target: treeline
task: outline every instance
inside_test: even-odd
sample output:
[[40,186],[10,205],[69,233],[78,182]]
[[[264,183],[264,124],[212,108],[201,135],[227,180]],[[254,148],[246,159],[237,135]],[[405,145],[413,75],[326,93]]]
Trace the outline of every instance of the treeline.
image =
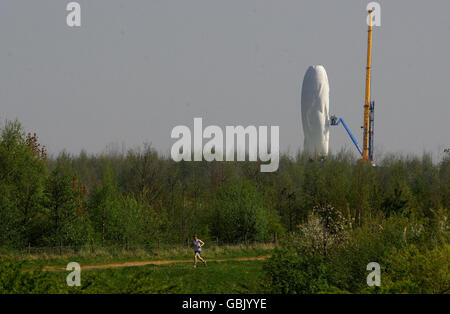
[[30,247],[76,247],[117,245],[125,248],[146,247],[151,248],[161,244],[187,244],[195,232],[204,240],[222,243],[238,243],[260,241],[276,241],[298,231],[298,226],[307,223],[313,208],[331,204],[354,230],[396,216],[424,221],[437,221],[448,213],[450,202],[450,160],[449,155],[435,164],[427,153],[420,157],[407,157],[389,156],[377,161],[377,166],[359,163],[350,154],[343,152],[321,160],[313,160],[300,153],[294,158],[285,155],[281,156],[279,170],[274,173],[261,173],[258,162],[175,162],[159,154],[149,145],[124,152],[110,152],[97,155],[60,153],[56,158],[49,158],[39,143],[36,135],[26,134],[18,121],[8,121],[1,127],[0,144],[0,247],[15,249]]

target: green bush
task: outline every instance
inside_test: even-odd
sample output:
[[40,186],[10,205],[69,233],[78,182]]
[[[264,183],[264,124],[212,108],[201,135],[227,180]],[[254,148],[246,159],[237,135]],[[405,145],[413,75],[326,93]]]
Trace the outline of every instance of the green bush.
[[[300,226],[300,230],[309,230],[309,233],[301,232],[293,236],[276,251],[265,266],[267,291],[277,293],[433,293],[448,293],[450,285],[449,267],[450,263],[450,246],[444,242],[430,247],[430,243],[424,243],[421,237],[413,236],[418,232],[414,227],[418,223],[411,221],[404,217],[391,217],[382,221],[378,224],[366,225],[351,231],[340,245],[330,246],[327,251],[318,249],[317,241],[311,241],[311,237],[323,241],[325,237],[313,236],[317,234],[311,226],[316,219],[312,215],[309,221]],[[381,277],[381,287],[368,287],[366,281],[368,273],[366,266],[371,262],[376,262],[380,264],[382,272]],[[439,232],[425,229],[421,232]]]
[[450,262],[450,245],[446,244],[445,245],[436,247],[432,249],[420,249],[414,245],[411,245],[402,249],[394,249],[386,261],[385,274],[382,278],[382,292],[387,293],[403,293],[426,294],[441,294],[450,292],[450,274],[449,270]]
[[23,270],[23,262],[16,261],[12,258],[2,258],[0,261],[0,294],[30,294],[53,293],[61,293],[64,282],[59,283],[54,281],[49,272],[43,272],[39,270],[35,271]]
[[290,250],[280,249],[275,252],[265,265],[264,269],[268,275],[266,284],[268,293],[297,294],[308,294],[328,291],[330,287],[327,280],[327,268],[324,257],[319,255],[301,255]]
[[259,241],[267,239],[269,226],[268,225],[268,210],[265,208],[263,198],[255,187],[247,181],[244,180],[236,182],[231,182],[222,187],[217,193],[216,200],[214,204],[215,209],[213,214],[211,228],[212,235],[227,243],[239,243],[251,241]]

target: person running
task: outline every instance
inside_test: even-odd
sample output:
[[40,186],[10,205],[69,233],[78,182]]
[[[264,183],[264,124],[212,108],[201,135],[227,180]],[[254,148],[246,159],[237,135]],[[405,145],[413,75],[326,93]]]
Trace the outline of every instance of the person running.
[[205,244],[202,240],[198,239],[197,235],[194,235],[194,241],[193,239],[192,244],[195,248],[194,251],[194,267],[197,267],[197,259],[199,259],[206,267],[207,265],[207,264],[205,260],[200,256],[201,251],[201,247]]

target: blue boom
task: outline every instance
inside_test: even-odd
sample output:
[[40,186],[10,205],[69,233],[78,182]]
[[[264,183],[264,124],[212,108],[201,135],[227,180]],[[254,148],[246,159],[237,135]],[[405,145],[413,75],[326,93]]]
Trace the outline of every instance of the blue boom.
[[340,124],[341,122],[348,134],[351,138],[353,142],[362,157],[362,152],[359,146],[357,141],[342,118],[337,119],[337,117],[333,116],[330,119],[331,124],[332,126],[336,126]]

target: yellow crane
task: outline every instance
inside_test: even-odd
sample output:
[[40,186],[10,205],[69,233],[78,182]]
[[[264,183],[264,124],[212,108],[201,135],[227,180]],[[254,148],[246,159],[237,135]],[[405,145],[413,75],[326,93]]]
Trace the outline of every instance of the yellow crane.
[[372,16],[373,10],[369,10],[368,42],[367,47],[367,56],[366,79],[366,89],[365,93],[364,114],[363,139],[363,144],[362,161],[367,162],[371,162],[373,158],[373,148],[374,114],[374,102],[370,102],[371,72],[371,65],[372,43],[372,28],[373,30],[372,21]]
[[365,162],[373,163],[373,157],[374,147],[373,143],[374,139],[374,112],[375,102],[370,100],[371,96],[370,90],[371,86],[371,66],[372,44],[372,33],[373,25],[372,16],[373,10],[369,10],[369,19],[368,36],[367,55],[366,78],[366,84],[364,108],[364,125],[362,126],[363,130],[363,146],[361,150],[357,141],[342,118],[338,118],[334,115],[330,117],[330,125],[336,126],[342,123],[347,132],[361,156],[360,161]]

